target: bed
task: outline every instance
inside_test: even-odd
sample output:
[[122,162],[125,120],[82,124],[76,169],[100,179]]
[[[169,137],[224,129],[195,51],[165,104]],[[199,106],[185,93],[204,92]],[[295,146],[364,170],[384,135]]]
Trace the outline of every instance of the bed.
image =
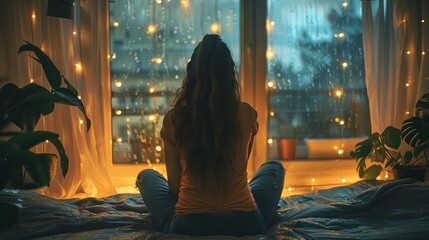
[[18,221],[5,232],[0,233],[0,239],[429,239],[429,184],[420,182],[413,179],[403,179],[392,181],[362,181],[346,186],[300,195],[291,196],[280,200],[278,214],[275,225],[264,235],[237,237],[221,236],[192,237],[183,235],[167,234],[156,231],[148,211],[139,194],[119,194],[101,199],[93,198],[59,200],[53,199],[30,191],[20,190],[2,190],[0,194],[0,203],[11,203],[19,207]]

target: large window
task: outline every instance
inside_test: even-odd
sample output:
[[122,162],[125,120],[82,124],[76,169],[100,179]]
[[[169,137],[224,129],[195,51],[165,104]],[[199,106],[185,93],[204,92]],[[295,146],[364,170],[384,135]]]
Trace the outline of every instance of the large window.
[[[288,138],[294,139],[298,146],[286,148],[297,150],[290,158],[303,158],[310,157],[308,144],[313,139],[357,139],[370,133],[368,102],[366,92],[362,40],[361,0],[267,0],[268,14],[266,19],[254,21],[266,21],[267,39],[267,70],[266,79],[259,79],[268,83],[267,113],[268,124],[262,128],[268,135],[268,159],[285,158],[279,155],[280,142]],[[240,0],[149,0],[110,0],[110,42],[112,110],[113,163],[160,163],[164,161],[162,142],[159,135],[164,115],[171,107],[171,102],[185,75],[185,68],[194,48],[205,33],[219,33],[231,48],[236,65],[240,66]],[[337,152],[347,156],[350,149],[345,149],[342,141],[334,146],[317,144],[333,152]],[[246,24],[249,19],[245,19],[241,24]],[[241,1],[245,7],[249,2]]]
[[[268,16],[266,25],[268,37],[267,59],[268,69],[267,73],[268,93],[267,105],[268,109],[268,158],[286,158],[277,155],[280,148],[282,139],[290,138],[298,144],[296,153],[288,156],[292,158],[308,157],[308,143],[311,139],[352,138],[368,135],[370,131],[368,101],[366,91],[362,39],[361,0],[268,0]],[[345,152],[339,142],[336,146],[319,145],[328,150],[337,152],[348,156],[349,152]]]
[[216,0],[212,1],[194,0],[113,0],[109,2],[110,14],[110,48],[111,70],[113,163],[145,163],[149,164],[164,162],[162,142],[159,135],[164,115],[170,108],[171,102],[185,75],[186,65],[194,49],[205,33],[218,33],[230,47],[237,66],[239,65],[239,0]]

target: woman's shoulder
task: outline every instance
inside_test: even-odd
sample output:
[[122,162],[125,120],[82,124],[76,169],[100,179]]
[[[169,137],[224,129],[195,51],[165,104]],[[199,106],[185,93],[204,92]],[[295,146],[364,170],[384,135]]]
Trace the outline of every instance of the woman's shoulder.
[[258,114],[256,110],[257,109],[254,109],[251,105],[246,102],[241,102],[240,105],[240,113],[241,111],[244,115],[249,116],[254,116],[254,118],[256,118]]

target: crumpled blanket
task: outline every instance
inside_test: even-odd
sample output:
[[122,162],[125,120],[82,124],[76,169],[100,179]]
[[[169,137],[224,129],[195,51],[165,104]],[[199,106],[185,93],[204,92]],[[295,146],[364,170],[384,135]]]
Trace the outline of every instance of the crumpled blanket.
[[156,231],[148,211],[139,194],[120,194],[105,198],[98,199],[94,198],[59,200],[40,195],[31,191],[19,190],[2,190],[0,194],[0,203],[11,203],[19,208],[18,222],[5,232],[0,233],[0,239],[173,239],[310,239],[429,239],[429,184],[420,182],[413,179],[404,179],[386,182],[382,181],[362,181],[346,186],[323,190],[308,194],[291,196],[280,200],[278,214],[275,225],[264,235],[239,237],[225,236],[217,236],[195,237],[173,234],[167,234]]

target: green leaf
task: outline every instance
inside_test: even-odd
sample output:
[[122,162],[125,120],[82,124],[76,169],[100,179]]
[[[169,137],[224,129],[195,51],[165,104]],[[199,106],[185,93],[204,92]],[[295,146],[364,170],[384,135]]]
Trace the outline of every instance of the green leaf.
[[429,141],[429,122],[419,117],[415,116],[404,121],[402,125],[401,131],[402,131],[401,135],[404,141],[412,147],[414,148],[419,145]]
[[413,155],[411,151],[408,151],[404,154],[403,159],[403,163],[405,164],[409,164],[411,161],[413,157]]
[[[41,93],[45,95],[50,94],[52,95],[50,91],[42,86],[39,85],[34,83],[32,83],[23,87],[25,97],[26,96],[27,96],[23,101],[29,104],[25,104],[25,106],[31,105],[29,107],[37,107],[40,113],[45,116],[53,112],[55,105],[53,102],[49,101],[37,101],[37,97],[40,93]],[[34,101],[29,102],[29,100],[33,99],[33,101],[36,97],[36,101]],[[29,97],[29,96],[33,96],[34,97]]]
[[[58,139],[59,135],[55,133],[46,131],[33,131],[29,132],[25,132],[18,135],[14,136],[7,141],[7,143],[0,143],[0,150],[4,144],[4,148],[11,147],[3,153],[16,158],[23,158],[30,153],[23,151],[31,148],[36,145],[46,141],[47,140],[54,145],[57,151],[60,156],[61,167],[63,176],[65,177],[68,171],[69,161],[64,148],[60,140]],[[19,154],[25,154],[22,156]]]
[[25,42],[27,43],[20,47],[18,53],[20,53],[25,51],[29,51],[34,52],[42,66],[44,70],[44,72],[52,88],[55,89],[59,88],[61,85],[62,81],[60,72],[48,56],[41,49],[34,45],[26,41]]
[[400,145],[401,141],[401,130],[400,130],[397,128],[390,126],[386,128],[381,135],[382,141],[382,143],[389,147],[394,149],[398,149]]
[[429,148],[429,141],[425,143],[420,145],[416,146],[414,150],[414,157],[416,158],[423,152],[428,148]]
[[76,88],[63,76],[62,76],[65,83],[66,83],[67,89],[69,89],[72,93],[73,91],[73,93],[76,97],[78,96],[78,92]]
[[10,143],[15,144],[15,146],[17,146],[18,151],[22,150],[26,150],[31,148],[47,140],[52,142],[52,139],[56,139],[60,136],[59,135],[55,133],[47,131],[32,131],[28,132],[24,132],[18,135],[16,135],[12,137],[7,141]]
[[74,96],[74,93],[68,89],[64,88],[60,88],[56,90],[55,89],[55,94],[56,94],[64,99],[66,99],[73,104],[73,105],[78,107],[84,115],[84,116],[86,120],[87,131],[89,131],[91,125],[91,121],[89,119],[86,114],[85,108],[83,104],[80,99],[79,100],[75,94]]
[[69,165],[69,160],[65,152],[65,150],[60,140],[56,138],[54,138],[49,141],[56,147],[56,148],[60,156],[60,162],[63,176],[64,178],[67,174]]
[[25,86],[21,89],[17,89],[15,93],[16,97],[12,100],[14,104],[10,106],[6,111],[9,119],[24,131],[30,131],[34,129],[38,122],[40,118],[41,114],[50,113],[53,109],[53,104],[49,102],[29,102],[25,99],[31,99],[38,95],[43,94],[51,94],[48,90],[41,86],[34,83],[32,83]]
[[0,88],[0,119],[3,119],[4,115],[5,115],[7,110],[13,105],[14,105],[16,100],[15,99],[19,91],[19,89],[15,84],[9,83]]
[[366,169],[363,175],[363,179],[366,180],[374,180],[378,177],[381,172],[382,168],[380,165],[373,165]]
[[57,164],[58,159],[56,155],[43,153],[38,154],[28,151],[29,155],[28,154],[28,159],[24,164],[25,167],[29,174],[32,178],[35,184],[40,187],[45,185],[48,186],[50,185],[50,181],[55,177],[55,171]]
[[0,141],[0,159],[2,159],[6,157],[6,156],[12,152],[20,151],[20,147],[16,144],[12,142],[7,141],[5,142]]

